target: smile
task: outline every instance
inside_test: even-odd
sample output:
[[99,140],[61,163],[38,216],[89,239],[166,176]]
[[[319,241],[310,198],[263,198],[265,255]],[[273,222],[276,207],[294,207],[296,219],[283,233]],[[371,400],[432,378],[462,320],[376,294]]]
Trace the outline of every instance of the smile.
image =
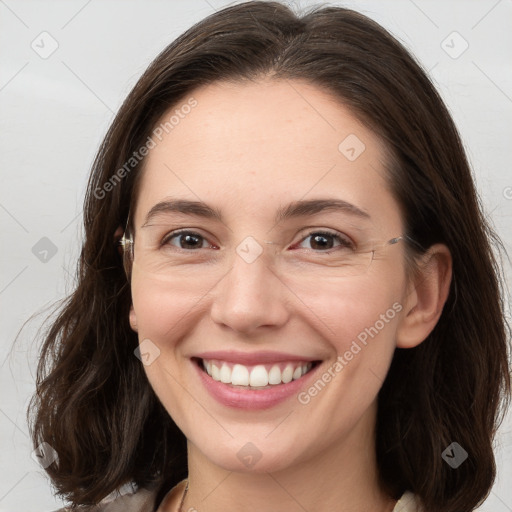
[[192,360],[199,373],[199,377],[209,393],[224,406],[247,409],[261,409],[271,407],[296,394],[304,387],[306,381],[322,361],[300,360],[285,360],[253,363],[229,361],[219,357],[194,357]]
[[292,381],[300,378],[311,370],[313,366],[313,362],[294,362],[270,364],[265,365],[261,364],[252,366],[241,364],[235,364],[224,361],[202,359],[203,368],[213,380],[239,387],[262,389],[277,385],[286,384]]

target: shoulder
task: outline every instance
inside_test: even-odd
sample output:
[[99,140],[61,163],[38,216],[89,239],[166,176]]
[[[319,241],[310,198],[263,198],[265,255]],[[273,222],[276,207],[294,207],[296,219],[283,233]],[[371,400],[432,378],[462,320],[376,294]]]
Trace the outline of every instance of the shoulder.
[[419,499],[410,491],[406,491],[401,497],[398,501],[393,510],[393,512],[422,512],[422,509],[420,505]]
[[[79,509],[85,512],[153,512],[156,495],[156,488],[143,488],[137,489],[131,485],[125,486],[121,489],[110,495],[103,500],[98,505],[83,509]],[[64,507],[53,512],[71,512],[71,509]]]

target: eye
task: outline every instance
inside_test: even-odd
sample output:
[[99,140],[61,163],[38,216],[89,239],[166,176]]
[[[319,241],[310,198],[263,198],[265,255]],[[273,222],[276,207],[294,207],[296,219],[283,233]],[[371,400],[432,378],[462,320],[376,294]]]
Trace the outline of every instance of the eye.
[[[310,244],[310,248],[317,252],[327,252],[331,249],[335,248],[348,249],[352,249],[354,248],[353,244],[348,237],[340,233],[325,231],[312,231],[300,242],[299,247],[305,240],[311,239]],[[334,246],[334,240],[340,243],[336,246]]]
[[[173,232],[164,237],[161,243],[162,246],[171,246],[186,250],[195,250],[207,247],[214,247],[208,243],[205,237],[195,232],[187,230],[183,230],[181,231]],[[176,239],[177,243],[173,243]],[[206,242],[206,246],[202,245]]]
[[[308,248],[301,245],[307,240],[311,238],[310,247],[314,252],[322,252],[329,253],[329,249],[353,249],[353,244],[348,237],[341,233],[326,231],[311,231],[298,245],[299,248]],[[214,248],[216,247],[209,243],[205,237],[198,233],[190,230],[182,230],[169,233],[161,242],[161,246],[169,246],[188,251],[193,251],[204,248]]]

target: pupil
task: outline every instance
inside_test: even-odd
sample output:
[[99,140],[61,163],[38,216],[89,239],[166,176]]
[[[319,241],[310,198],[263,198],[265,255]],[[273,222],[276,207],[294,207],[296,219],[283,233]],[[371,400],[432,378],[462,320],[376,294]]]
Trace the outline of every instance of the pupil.
[[189,234],[184,234],[186,235],[182,235],[182,241],[186,240],[181,244],[182,248],[188,248],[188,245],[197,245],[197,241],[198,241],[200,237],[191,235]]
[[[314,235],[313,240],[312,246],[315,250],[315,248],[326,249],[332,248],[332,243],[326,243],[327,237],[324,235]],[[315,243],[316,245],[320,239],[324,241],[319,243],[320,247],[315,247]]]

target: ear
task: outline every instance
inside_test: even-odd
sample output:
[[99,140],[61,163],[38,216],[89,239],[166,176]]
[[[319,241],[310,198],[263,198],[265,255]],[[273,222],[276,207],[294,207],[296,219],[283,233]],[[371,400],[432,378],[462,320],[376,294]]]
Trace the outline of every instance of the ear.
[[130,325],[133,331],[138,332],[137,320],[133,305],[131,305],[129,315],[129,319]]
[[[115,242],[117,243],[121,238],[123,234],[123,230],[122,226],[118,226],[118,227],[115,232],[113,237]],[[124,251],[123,252],[123,247],[119,245],[117,249],[118,249],[119,254],[122,256]]]
[[407,295],[404,301],[404,314],[397,330],[397,348],[413,348],[425,340],[432,331],[440,318],[442,311],[448,297],[452,275],[452,258],[449,249],[443,244],[435,244],[422,256],[418,266],[418,270],[414,275],[410,284]]

